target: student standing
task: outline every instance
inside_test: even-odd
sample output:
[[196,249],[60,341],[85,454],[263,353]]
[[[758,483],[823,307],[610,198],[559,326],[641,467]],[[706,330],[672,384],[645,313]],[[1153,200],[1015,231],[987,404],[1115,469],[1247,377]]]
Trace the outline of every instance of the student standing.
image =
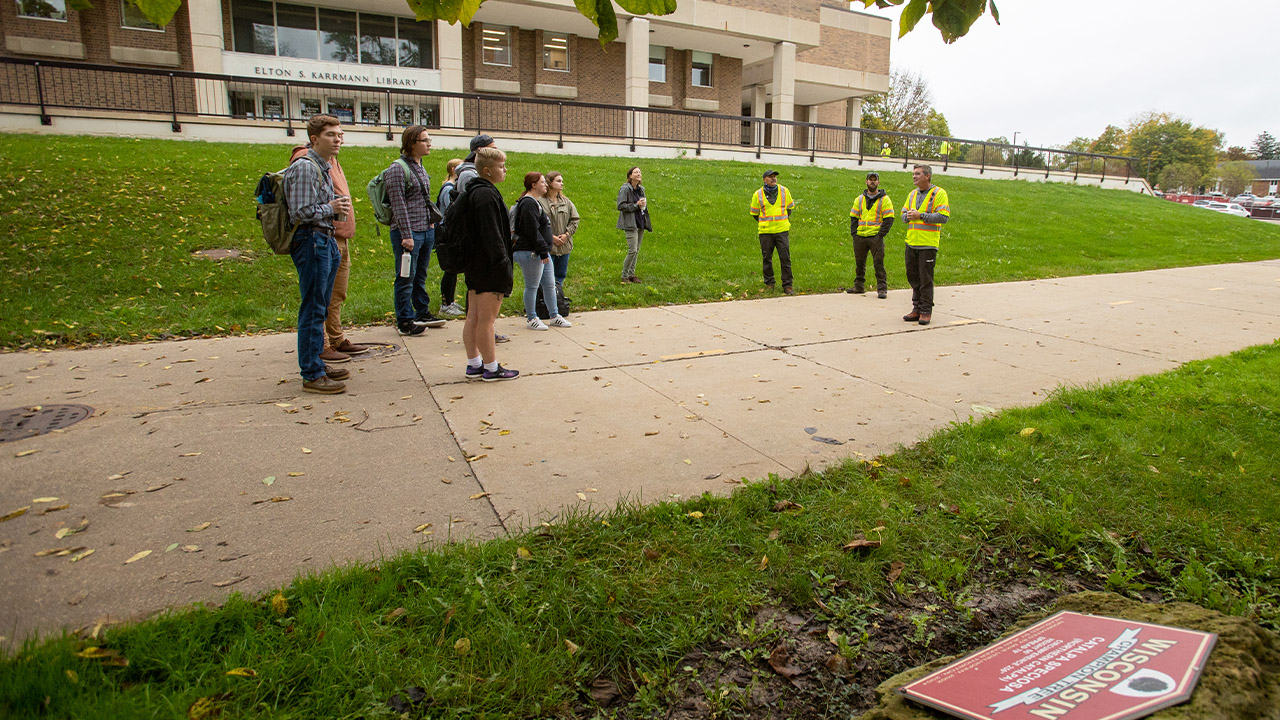
[[342,381],[351,375],[347,369],[328,368],[320,356],[324,343],[324,325],[332,295],[334,281],[341,259],[334,237],[334,219],[349,216],[354,212],[350,198],[335,196],[329,163],[339,152],[343,139],[339,119],[329,115],[315,115],[308,119],[307,132],[311,147],[303,158],[291,164],[283,173],[283,188],[291,222],[297,225],[289,250],[299,277],[300,301],[297,326],[297,356],[305,392],[332,394],[345,392],[346,386]]
[[553,171],[546,174],[548,186],[546,195],[539,199],[539,203],[547,214],[550,221],[553,243],[551,253],[555,282],[558,291],[563,292],[563,284],[567,276],[568,261],[573,247],[573,237],[580,223],[580,217],[573,203],[563,193],[564,179],[561,173]]
[[425,286],[431,253],[434,246],[434,228],[440,214],[431,202],[430,179],[420,161],[430,153],[431,143],[426,127],[412,124],[403,131],[400,158],[389,167],[386,174],[387,195],[392,209],[391,247],[396,269],[393,291],[397,327],[400,335],[420,335],[426,327],[442,327],[446,321],[432,315],[429,308],[430,298]]
[[[457,278],[457,273],[442,272],[441,283],[440,315],[447,317],[464,317],[465,311],[455,302]],[[438,193],[436,201],[436,205],[443,216],[452,201],[458,178],[457,169],[464,161],[460,158],[453,158],[448,161],[446,168],[447,176]],[[438,232],[443,226],[443,220],[437,226]]]
[[[541,173],[532,172],[525,175],[524,184],[526,192],[517,203],[514,210],[513,260],[521,268],[524,281],[523,302],[528,327],[532,330],[545,331],[551,326],[568,328],[573,325],[559,314],[556,299],[554,275],[550,257],[553,241],[549,219],[539,202],[547,190],[546,178]],[[542,322],[536,311],[536,301],[540,287],[550,315],[550,324]]]
[[627,244],[627,252],[622,270],[621,282],[640,283],[640,279],[634,274],[644,233],[652,231],[644,188],[642,184],[642,170],[638,167],[633,167],[628,170],[627,179],[618,192],[616,205],[619,212],[619,217],[616,227],[624,232]]
[[505,154],[494,146],[478,149],[475,158],[477,177],[469,182],[468,190],[455,201],[465,202],[466,232],[470,252],[465,271],[467,287],[467,314],[463,330],[463,340],[468,359],[464,377],[490,382],[515,379],[520,372],[503,368],[497,361],[494,334],[494,325],[504,297],[510,295],[513,285],[509,219],[507,208],[495,184],[503,181],[506,175]]

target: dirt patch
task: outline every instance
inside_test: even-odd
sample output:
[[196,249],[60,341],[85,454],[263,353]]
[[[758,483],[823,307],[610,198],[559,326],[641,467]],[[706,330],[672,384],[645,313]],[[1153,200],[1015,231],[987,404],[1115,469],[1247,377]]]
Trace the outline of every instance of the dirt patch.
[[243,256],[243,252],[237,249],[229,248],[216,248],[212,249],[207,249],[197,250],[192,253],[195,257],[217,261],[229,259],[241,259]]

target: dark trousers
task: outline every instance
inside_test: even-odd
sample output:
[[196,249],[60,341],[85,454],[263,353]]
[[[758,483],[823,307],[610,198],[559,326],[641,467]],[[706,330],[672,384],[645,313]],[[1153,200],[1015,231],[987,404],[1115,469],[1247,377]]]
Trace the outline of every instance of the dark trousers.
[[776,248],[778,254],[783,288],[792,286],[793,277],[789,249],[789,231],[778,233],[759,233],[759,239],[763,262],[763,274],[764,284],[771,286],[775,284],[775,277],[772,260],[773,252]]
[[[412,232],[414,246],[411,251],[404,250],[401,244],[402,235],[398,229],[392,228],[390,235],[396,273],[393,288],[393,297],[397,323],[402,326],[428,314],[430,299],[426,287],[426,280],[430,257],[434,244],[434,229],[429,229],[424,232]],[[402,254],[410,254],[410,273],[408,277],[402,277],[399,272]]]
[[455,298],[458,275],[457,273],[443,272],[440,285],[441,295],[441,307],[454,302]]
[[856,262],[855,289],[862,289],[864,286],[866,259],[869,252],[872,256],[878,291],[887,291],[887,275],[884,263],[885,244],[883,238],[877,235],[864,237],[855,235],[854,239],[855,264]]
[[936,259],[938,252],[937,248],[914,248],[906,245],[905,252],[905,266],[907,279],[912,289],[912,303],[914,311],[924,314],[931,314],[934,302],[934,276]]
[[327,316],[335,279],[341,260],[341,255],[333,237],[304,226],[296,231],[290,253],[298,273],[300,298],[297,326],[297,357],[302,378],[307,382],[326,374],[326,366],[319,356],[324,347],[324,324]]

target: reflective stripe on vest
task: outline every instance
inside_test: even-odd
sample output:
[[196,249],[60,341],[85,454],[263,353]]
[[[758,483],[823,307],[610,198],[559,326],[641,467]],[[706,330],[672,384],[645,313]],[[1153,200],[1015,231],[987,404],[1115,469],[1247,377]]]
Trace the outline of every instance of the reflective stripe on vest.
[[786,210],[790,202],[789,190],[780,185],[776,203],[769,203],[762,187],[756,194],[756,200],[760,213],[758,217],[758,234],[764,234],[779,233],[788,231],[790,227],[789,219]]
[[[859,194],[851,211],[851,216],[859,217],[857,234],[861,237],[869,237],[876,234],[881,226],[884,214],[882,209],[884,202],[889,196],[881,195],[871,209],[865,208],[865,194]],[[860,203],[862,207],[859,209]]]
[[[905,241],[908,246],[917,247],[938,247],[942,225],[921,220],[907,222],[907,232]],[[918,209],[925,213],[935,213],[934,202],[937,194],[940,189],[936,186],[932,186],[929,190],[923,201],[918,203],[919,189],[913,189],[906,200],[903,210]]]

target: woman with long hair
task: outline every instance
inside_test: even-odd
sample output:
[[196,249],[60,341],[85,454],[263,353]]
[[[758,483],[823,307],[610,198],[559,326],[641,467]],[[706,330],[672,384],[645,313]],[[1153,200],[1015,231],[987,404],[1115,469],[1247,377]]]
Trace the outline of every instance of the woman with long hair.
[[624,231],[627,243],[627,252],[622,271],[622,282],[640,283],[642,281],[634,274],[644,232],[652,230],[647,207],[647,200],[642,182],[642,173],[640,167],[631,167],[627,173],[627,180],[621,187],[618,193],[616,205],[619,212],[619,217],[616,227]]
[[546,174],[548,188],[546,194],[537,200],[549,218],[553,242],[551,250],[551,258],[556,287],[559,291],[563,292],[563,284],[566,277],[569,257],[573,247],[572,239],[580,223],[580,217],[572,201],[563,194],[564,178],[560,172],[552,171]]
[[[528,327],[532,330],[546,331],[551,326],[567,328],[573,325],[559,314],[556,301],[555,284],[550,255],[554,243],[549,219],[538,201],[547,191],[546,177],[537,172],[529,172],[524,179],[525,193],[515,205],[514,216],[513,260],[521,268],[524,279],[523,303]],[[542,321],[536,312],[536,302],[540,286],[551,316],[549,324]]]

